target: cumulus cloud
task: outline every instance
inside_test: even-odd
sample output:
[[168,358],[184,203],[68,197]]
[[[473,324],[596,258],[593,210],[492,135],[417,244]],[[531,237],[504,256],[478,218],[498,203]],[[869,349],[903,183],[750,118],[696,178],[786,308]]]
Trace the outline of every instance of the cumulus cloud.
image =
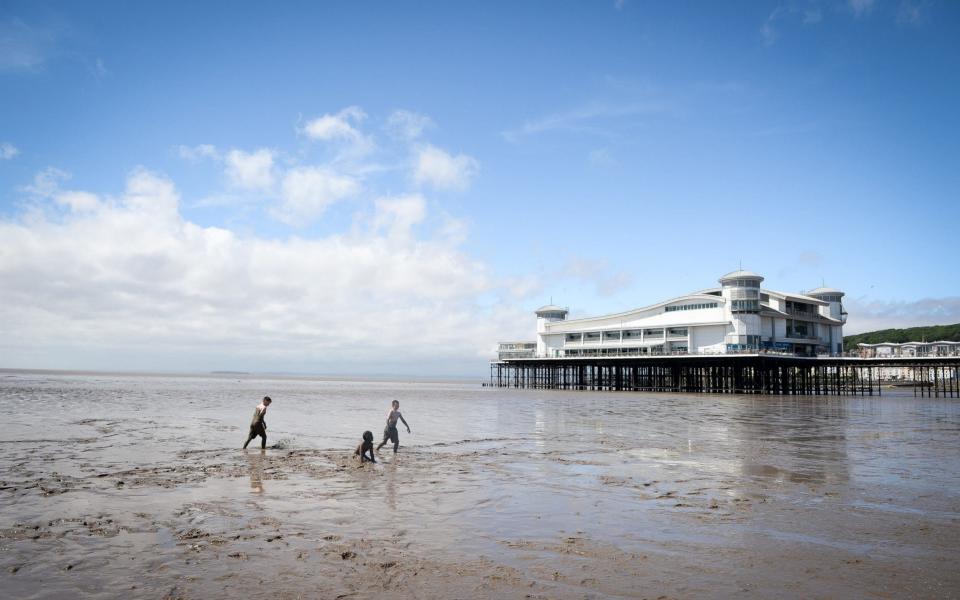
[[478,173],[480,166],[477,160],[465,154],[454,156],[442,150],[431,145],[425,145],[418,150],[414,172],[414,180],[419,184],[427,184],[439,189],[447,189],[464,190]]
[[[0,217],[0,322],[6,323],[0,347],[5,366],[48,366],[74,368],[135,368],[172,369],[237,368],[247,370],[382,372],[386,365],[430,365],[432,371],[481,372],[497,338],[512,338],[532,330],[532,319],[517,303],[495,301],[506,290],[484,264],[468,256],[449,238],[419,231],[429,218],[427,203],[420,195],[381,198],[366,219],[348,232],[313,238],[267,238],[194,223],[180,213],[180,195],[171,179],[140,168],[129,175],[123,193],[116,197],[102,197],[63,188],[68,176],[52,170],[35,180],[31,197],[55,207],[61,202],[82,210]],[[136,363],[137,357],[153,357],[150,363]],[[41,357],[26,365],[21,357]]]
[[426,214],[426,204],[424,198],[417,194],[404,196],[381,198],[375,202],[376,210],[373,222],[375,231],[385,232],[392,238],[410,235],[412,226],[423,221]]
[[389,116],[386,127],[387,130],[393,137],[404,140],[414,140],[420,137],[426,129],[432,128],[434,124],[430,117],[425,115],[406,110],[396,110]]
[[7,160],[11,159],[19,154],[19,149],[13,145],[9,143],[2,143],[0,146],[0,160]]
[[[6,366],[67,368],[226,369],[319,372],[438,372],[483,373],[496,340],[532,336],[533,321],[523,302],[528,285],[496,276],[487,265],[461,250],[468,233],[466,224],[432,205],[423,188],[406,193],[391,190],[399,183],[462,190],[478,172],[478,161],[415,142],[430,122],[412,112],[393,121],[403,142],[389,149],[413,153],[409,178],[380,168],[372,160],[348,153],[371,141],[359,128],[366,116],[356,107],[309,121],[299,134],[331,145],[334,155],[315,163],[309,155],[262,148],[249,151],[205,144],[173,148],[180,157],[225,171],[224,187],[208,196],[209,203],[226,209],[222,223],[232,224],[234,216],[267,215],[298,228],[291,234],[270,224],[263,235],[244,218],[240,229],[200,225],[186,218],[177,186],[166,176],[141,168],[130,173],[119,195],[71,188],[69,173],[48,167],[18,189],[20,213],[0,216],[0,321],[9,325],[0,339],[0,361]],[[346,208],[319,233],[298,227],[322,216],[336,204]]]
[[847,326],[843,329],[846,335],[883,329],[960,323],[960,297],[953,296],[940,298],[928,298],[912,301],[885,301],[866,298],[846,298],[844,304],[849,314]]
[[357,126],[367,118],[366,113],[360,108],[356,106],[349,106],[336,113],[323,115],[308,121],[301,130],[304,135],[313,140],[335,143],[339,143],[343,148],[345,152],[351,155],[361,155],[366,154],[373,150],[375,144],[372,138],[362,133]]
[[73,190],[63,190],[60,185],[71,178],[69,173],[52,167],[48,167],[35,175],[33,183],[19,188],[24,192],[34,201],[32,208],[42,212],[44,201],[52,201],[53,206],[69,209],[74,212],[92,211],[101,207],[101,201],[97,195],[88,192]]
[[272,212],[279,220],[292,225],[316,219],[334,202],[356,193],[361,186],[351,178],[320,167],[301,167],[292,169],[285,174],[281,185],[282,197],[281,204]]
[[274,158],[273,152],[268,149],[260,149],[250,153],[234,149],[227,153],[225,160],[227,177],[232,185],[239,188],[253,190],[270,188],[274,182],[273,168]]

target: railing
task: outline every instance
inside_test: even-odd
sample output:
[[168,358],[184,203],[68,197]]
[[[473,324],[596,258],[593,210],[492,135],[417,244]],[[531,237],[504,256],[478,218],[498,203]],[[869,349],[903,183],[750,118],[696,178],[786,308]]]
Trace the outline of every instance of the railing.
[[[764,355],[797,356],[794,351],[767,349],[761,349],[753,348],[712,352],[707,351],[701,352],[679,351],[675,350],[667,351],[637,352],[631,352],[610,348],[610,352],[600,354],[599,349],[590,349],[590,354],[572,353],[563,351],[555,358],[620,357],[676,356],[713,356],[746,354],[751,355],[759,354]],[[818,353],[817,356],[826,357],[835,355],[824,353]]]
[[501,360],[508,359],[517,359],[536,358],[535,351],[524,351],[520,352],[499,352],[497,357]]

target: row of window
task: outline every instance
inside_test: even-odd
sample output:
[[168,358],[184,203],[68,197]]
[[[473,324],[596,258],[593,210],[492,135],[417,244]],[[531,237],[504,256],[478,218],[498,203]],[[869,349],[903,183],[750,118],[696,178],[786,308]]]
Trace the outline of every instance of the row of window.
[[536,350],[536,342],[522,342],[520,343],[500,343],[498,349],[501,351],[526,350]]
[[738,279],[740,280],[731,281],[724,283],[724,287],[735,287],[756,288],[760,288],[760,280],[756,279]]
[[664,311],[668,312],[690,310],[696,310],[703,309],[714,308],[718,307],[718,303],[714,302],[709,303],[691,304],[680,305],[666,306]]
[[[599,332],[567,333],[565,336],[565,342],[595,342],[603,339],[608,341],[631,340],[636,340],[641,338],[641,330],[643,336],[648,338],[657,337],[663,337],[664,333],[664,328],[655,328],[657,329],[635,330],[619,330]],[[673,337],[684,337],[688,335],[688,329],[685,327],[667,328],[667,335]]]

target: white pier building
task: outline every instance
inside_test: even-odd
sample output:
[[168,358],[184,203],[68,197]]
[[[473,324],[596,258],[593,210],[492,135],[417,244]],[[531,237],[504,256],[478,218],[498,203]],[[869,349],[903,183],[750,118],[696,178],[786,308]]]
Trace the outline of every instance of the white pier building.
[[718,354],[752,352],[779,352],[804,356],[823,355],[836,356],[842,354],[842,329],[847,317],[842,305],[843,291],[821,287],[804,294],[782,292],[761,288],[762,275],[739,269],[720,278],[720,287],[708,289],[625,312],[595,317],[567,320],[568,309],[548,304],[536,311],[537,342],[512,342],[509,349],[501,345],[500,358],[553,358],[595,356],[634,356],[676,354]]

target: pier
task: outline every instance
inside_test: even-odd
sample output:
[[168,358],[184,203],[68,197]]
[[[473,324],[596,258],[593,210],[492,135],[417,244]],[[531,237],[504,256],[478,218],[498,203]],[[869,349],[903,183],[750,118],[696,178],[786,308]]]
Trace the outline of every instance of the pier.
[[960,357],[868,358],[838,357],[801,357],[764,354],[728,354],[724,355],[676,355],[629,357],[523,358],[495,361],[490,363],[490,385],[496,387],[574,390],[704,393],[734,394],[872,396],[882,394],[883,387],[892,383],[882,377],[885,372],[893,369],[910,375],[897,381],[895,385],[912,388],[914,396],[960,398]]

